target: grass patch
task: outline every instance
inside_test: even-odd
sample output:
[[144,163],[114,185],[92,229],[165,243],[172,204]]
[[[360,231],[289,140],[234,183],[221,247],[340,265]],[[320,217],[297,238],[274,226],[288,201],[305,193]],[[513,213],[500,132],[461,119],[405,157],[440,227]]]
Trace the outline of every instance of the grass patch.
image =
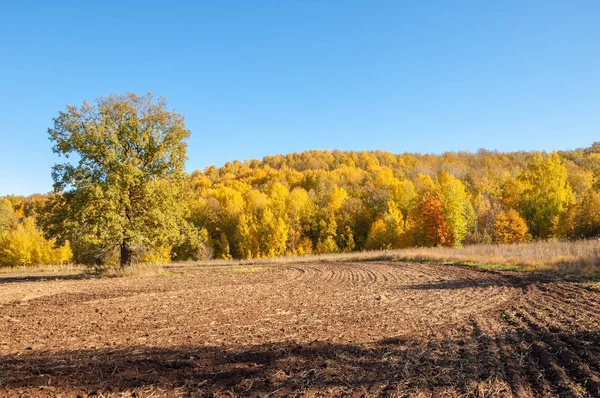
[[460,265],[464,265],[472,267],[486,270],[505,271],[527,271],[522,266],[514,265],[491,264],[487,263],[480,263],[466,262],[464,263],[457,263]]

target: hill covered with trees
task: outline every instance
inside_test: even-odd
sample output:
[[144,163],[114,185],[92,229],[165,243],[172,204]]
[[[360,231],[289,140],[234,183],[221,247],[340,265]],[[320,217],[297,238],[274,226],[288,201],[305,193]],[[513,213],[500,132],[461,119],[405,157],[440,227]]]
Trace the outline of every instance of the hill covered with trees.
[[[135,247],[135,261],[161,261],[209,258],[252,258],[423,246],[457,246],[486,242],[510,243],[553,238],[569,239],[590,238],[600,235],[600,143],[594,143],[591,147],[572,151],[503,153],[481,150],[476,153],[461,152],[438,155],[405,153],[397,154],[381,151],[311,151],[266,157],[261,160],[232,161],[219,168],[212,166],[184,177],[184,188],[178,208],[182,215],[179,239],[171,245]],[[50,198],[60,194],[10,197],[0,199],[0,264],[5,266],[68,262],[118,262],[117,247],[102,251],[102,256],[91,256],[85,241],[78,241],[76,236],[56,248],[55,241],[45,239],[41,227],[51,221],[45,216]]]

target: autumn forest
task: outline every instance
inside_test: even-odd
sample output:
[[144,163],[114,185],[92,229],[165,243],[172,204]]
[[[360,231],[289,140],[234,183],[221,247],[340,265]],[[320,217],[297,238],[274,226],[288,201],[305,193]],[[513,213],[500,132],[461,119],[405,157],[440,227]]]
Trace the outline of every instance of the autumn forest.
[[[330,253],[421,246],[459,246],[483,243],[511,243],[535,240],[592,238],[600,235],[600,143],[594,143],[591,147],[572,151],[503,153],[481,150],[476,153],[446,153],[439,155],[406,153],[398,154],[382,151],[312,151],[265,157],[261,160],[227,162],[223,167],[213,166],[182,176],[183,184],[175,188],[169,185],[162,188],[176,190],[176,200],[161,201],[161,206],[169,206],[180,218],[167,220],[176,232],[167,239],[137,244],[132,249],[134,262],[160,262],[214,258],[256,258],[315,253]],[[56,206],[58,193],[25,197],[9,196],[0,199],[0,266],[51,264],[74,262],[87,264],[118,263],[119,247],[103,244],[85,234],[72,234],[66,239],[55,239],[52,234],[52,206]]]

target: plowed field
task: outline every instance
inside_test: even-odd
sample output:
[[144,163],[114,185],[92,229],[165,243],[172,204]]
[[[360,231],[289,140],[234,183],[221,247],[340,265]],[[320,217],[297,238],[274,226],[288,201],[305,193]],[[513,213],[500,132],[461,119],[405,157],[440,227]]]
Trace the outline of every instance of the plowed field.
[[0,395],[5,396],[381,396],[558,396],[600,396],[600,284],[596,282],[575,282],[509,273],[481,271],[463,267],[397,262],[362,262],[253,266],[174,267],[164,276],[88,279],[68,275],[57,277],[0,274]]

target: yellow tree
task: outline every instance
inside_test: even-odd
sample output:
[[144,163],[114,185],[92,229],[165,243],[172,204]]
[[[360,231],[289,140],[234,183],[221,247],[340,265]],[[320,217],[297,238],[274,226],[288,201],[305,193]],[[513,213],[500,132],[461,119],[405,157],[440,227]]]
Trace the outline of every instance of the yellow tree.
[[271,257],[284,254],[286,250],[286,244],[288,237],[288,227],[283,216],[277,218],[272,209],[272,201],[265,193],[254,190],[250,190],[246,196],[246,204],[244,212],[240,217],[238,225],[239,247],[239,251],[242,257],[247,258]]
[[15,216],[14,211],[12,205],[9,200],[3,199],[0,203],[0,237],[15,221]]
[[243,258],[250,258],[257,257],[260,250],[256,228],[253,222],[253,217],[245,213],[240,216],[238,225],[239,245],[239,255]]
[[0,265],[7,266],[25,266],[49,264],[63,264],[71,261],[72,255],[68,242],[59,247],[55,247],[55,240],[48,240],[44,239],[42,232],[36,227],[33,218],[29,217],[3,235],[0,239]]
[[[345,202],[339,214],[340,221],[338,227],[338,231],[341,231],[344,236],[342,246],[344,251],[349,251],[363,248],[368,237],[369,227],[371,223],[371,213],[361,198],[350,197]],[[352,237],[352,244],[350,244],[350,234]]]
[[347,225],[345,226],[344,227],[343,232],[341,235],[342,247],[342,251],[345,252],[351,252],[356,246],[355,240],[354,238],[354,234],[351,227]]
[[319,240],[317,244],[317,251],[320,253],[333,253],[339,251],[339,246],[337,241],[338,235],[338,224],[337,219],[340,211],[345,202],[348,197],[348,194],[345,189],[335,186],[329,197],[323,217],[319,223]]
[[399,247],[399,243],[402,235],[404,231],[404,225],[403,216],[399,209],[398,205],[393,201],[389,201],[387,209],[383,216],[383,220],[386,226],[386,228],[389,238],[388,238],[393,248]]
[[414,186],[419,203],[421,203],[433,195],[435,189],[435,185],[432,179],[429,175],[426,175],[419,173],[416,178],[414,182]]
[[391,188],[391,192],[393,201],[398,205],[398,208],[401,212],[405,222],[411,210],[418,204],[417,199],[417,192],[415,188],[415,184],[409,180],[397,180],[395,184]]
[[509,210],[507,211],[502,211],[497,215],[493,225],[493,235],[496,242],[504,244],[517,243],[528,241],[528,229],[524,219],[520,216],[518,212],[514,210]]
[[445,171],[441,171],[438,175],[438,196],[441,201],[443,210],[452,241],[452,245],[456,246],[460,246],[468,231],[468,213],[469,207],[468,196],[464,184],[458,179],[451,174]]
[[226,234],[222,231],[219,236],[219,246],[221,250],[220,257],[220,258],[225,259],[231,259],[232,257],[230,253],[230,246],[229,241]]
[[278,182],[271,187],[270,194],[269,209],[265,212],[263,222],[264,235],[268,240],[265,245],[268,247],[267,252],[267,256],[271,257],[283,255],[287,249],[287,242],[289,235],[289,227],[287,221],[287,200],[290,194],[288,187]]
[[581,202],[575,211],[574,224],[572,235],[576,238],[591,238],[600,236],[600,193],[591,190],[582,198]]
[[243,194],[252,188],[248,185],[243,184],[232,187],[219,183],[201,192],[201,197],[191,201],[190,206],[190,220],[198,231],[205,227],[208,232],[208,241],[212,243],[215,258],[227,258],[238,255],[239,247],[239,243],[237,231],[241,216],[245,209],[245,203]]
[[287,187],[280,183],[275,183],[270,190],[270,195],[269,193],[270,201],[270,206],[272,210],[275,217],[280,218],[285,218],[286,211],[286,207],[287,199],[290,193]]
[[242,257],[247,258],[256,258],[264,256],[264,247],[262,247],[263,239],[263,232],[261,228],[261,223],[263,215],[269,204],[269,199],[267,195],[254,189],[247,192],[245,196],[245,205],[243,211],[239,218],[237,233],[239,242],[239,251]]
[[309,223],[312,216],[312,203],[306,190],[299,188],[295,188],[288,196],[286,199],[286,210],[288,217],[289,232],[288,243],[288,249],[291,254],[298,254],[302,255],[307,253],[306,237],[304,236],[305,232],[305,226]]
[[388,235],[386,225],[382,218],[377,218],[371,226],[365,246],[367,249],[371,250],[388,249],[392,247],[388,239]]
[[317,244],[317,251],[322,254],[339,252],[339,248],[336,241],[337,233],[337,223],[334,214],[328,214],[325,219],[322,219],[319,223],[320,235],[319,240]]
[[14,215],[17,221],[19,221],[23,220],[25,216],[24,214],[25,206],[23,202],[22,202],[18,208],[15,208]]
[[399,248],[404,230],[403,216],[397,205],[394,201],[389,201],[387,205],[387,209],[380,218],[375,221],[372,226],[367,241],[367,248],[372,249]]
[[345,189],[340,187],[336,186],[330,196],[328,203],[328,211],[332,213],[337,213],[342,207],[345,201],[349,196]]
[[273,257],[285,254],[286,250],[286,244],[288,237],[288,228],[283,218],[275,217],[271,209],[267,207],[260,216],[259,225],[259,236],[261,252],[260,253],[260,257]]
[[567,179],[567,171],[557,152],[548,155],[536,152],[527,164],[526,168],[518,177],[519,181],[525,186],[520,202],[521,213],[527,221],[531,233],[536,237],[547,238],[555,234],[558,220],[567,212],[574,200],[574,196]]

